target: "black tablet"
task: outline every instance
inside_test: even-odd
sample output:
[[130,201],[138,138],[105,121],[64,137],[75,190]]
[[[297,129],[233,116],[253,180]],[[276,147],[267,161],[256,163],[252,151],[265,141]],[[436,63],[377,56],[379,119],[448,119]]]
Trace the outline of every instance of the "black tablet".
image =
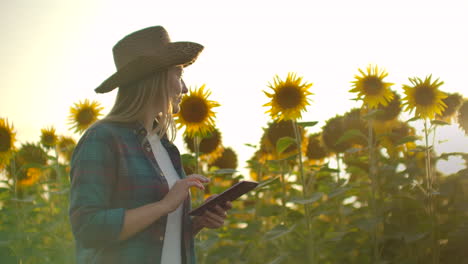
[[222,205],[223,204],[228,201],[233,201],[235,200],[244,194],[254,189],[258,184],[258,182],[252,181],[240,181],[229,188],[214,198],[204,203],[197,208],[189,212],[189,215],[196,216],[202,215],[205,210],[212,208],[218,204]]

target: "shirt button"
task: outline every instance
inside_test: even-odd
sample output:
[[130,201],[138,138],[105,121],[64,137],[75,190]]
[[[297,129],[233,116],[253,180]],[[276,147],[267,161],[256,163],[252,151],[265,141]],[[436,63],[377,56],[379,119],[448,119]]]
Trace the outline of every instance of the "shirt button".
[[145,146],[145,148],[147,152],[151,152],[151,147],[149,146]]
[[163,235],[162,237],[161,235],[159,238],[160,241],[163,241],[164,239]]

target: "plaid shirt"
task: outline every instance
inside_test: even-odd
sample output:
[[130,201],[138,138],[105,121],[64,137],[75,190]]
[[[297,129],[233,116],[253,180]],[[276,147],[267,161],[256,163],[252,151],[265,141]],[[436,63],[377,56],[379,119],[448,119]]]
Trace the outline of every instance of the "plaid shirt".
[[[169,191],[168,184],[154,157],[150,144],[146,136],[148,131],[138,122],[121,123],[106,121],[100,121],[87,130],[78,143],[73,154],[70,173],[71,185],[69,214],[73,234],[75,238],[77,259],[77,264],[106,263],[114,264],[123,263],[160,263],[167,219],[167,215],[160,218],[145,229],[124,241],[117,241],[123,225],[125,210],[135,208],[161,200]],[[183,211],[181,247],[182,257],[182,264],[195,264],[194,243],[191,227],[191,221],[188,212],[191,208],[189,196],[184,202]],[[185,178],[178,149],[165,137],[160,140],[166,149],[177,173],[181,178]]]

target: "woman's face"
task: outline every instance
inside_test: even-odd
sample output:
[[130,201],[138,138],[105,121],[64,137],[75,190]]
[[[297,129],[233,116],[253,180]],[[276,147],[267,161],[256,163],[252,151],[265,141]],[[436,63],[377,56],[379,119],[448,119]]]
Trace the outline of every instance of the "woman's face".
[[171,67],[168,72],[168,88],[169,98],[172,104],[173,109],[173,113],[177,113],[181,110],[179,105],[181,101],[183,94],[187,93],[188,91],[187,87],[182,79],[183,69],[181,66],[174,66],[176,67]]

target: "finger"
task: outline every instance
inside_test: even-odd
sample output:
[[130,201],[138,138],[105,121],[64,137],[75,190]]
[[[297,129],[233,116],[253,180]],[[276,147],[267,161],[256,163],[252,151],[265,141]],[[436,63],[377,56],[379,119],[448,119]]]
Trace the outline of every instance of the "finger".
[[208,210],[204,212],[206,213],[205,214],[207,218],[216,220],[217,221],[222,222],[224,221],[224,217],[222,217],[222,216],[215,213],[209,210]]
[[232,209],[232,203],[229,201],[228,201],[223,204],[223,208],[226,212],[227,211]]
[[198,181],[189,181],[187,182],[188,188],[192,187],[196,187],[202,190],[205,190],[205,186]]
[[224,220],[219,220],[208,217],[205,217],[205,221],[208,226],[213,227],[219,227],[223,225],[224,224]]
[[214,213],[222,217],[222,218],[226,218],[227,216],[226,212],[225,211],[221,206],[217,205],[216,205],[214,209],[216,211],[212,212]]
[[202,175],[198,174],[192,174],[186,178],[191,180],[193,179],[197,179],[202,182],[207,183],[211,180],[210,179]]
[[207,217],[206,222],[210,227],[215,228],[222,227],[220,226],[224,225],[224,221],[218,221],[214,219],[208,218]]

